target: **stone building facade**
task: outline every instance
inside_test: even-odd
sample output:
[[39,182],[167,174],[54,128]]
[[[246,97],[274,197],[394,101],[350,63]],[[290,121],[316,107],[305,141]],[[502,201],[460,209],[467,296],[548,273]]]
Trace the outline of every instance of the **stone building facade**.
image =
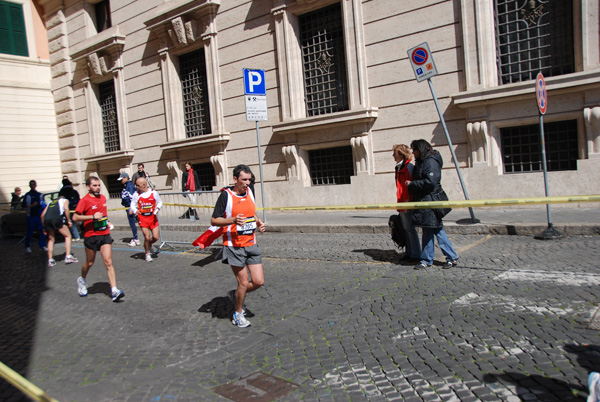
[[98,175],[107,187],[120,171],[135,172],[137,163],[144,163],[159,191],[179,190],[184,161],[196,165],[205,189],[231,184],[232,167],[243,162],[259,173],[255,123],[246,120],[242,72],[244,68],[265,70],[269,120],[259,124],[266,205],[270,206],[343,205],[394,202],[392,145],[423,138],[432,143],[445,159],[443,184],[452,199],[463,197],[446,138],[427,83],[416,81],[406,50],[427,41],[439,72],[432,80],[470,199],[544,196],[534,76],[541,70],[547,79],[548,109],[544,117],[551,195],[591,194],[600,193],[600,64],[599,5],[597,0],[496,0],[402,0],[39,0],[45,14],[63,173],[83,179],[90,174]]
[[53,94],[51,90],[51,73],[48,44],[43,19],[43,9],[33,0],[1,0],[0,6],[0,203],[11,202],[11,193],[15,187],[21,187],[23,196],[29,190],[28,183],[33,179],[37,181],[39,191],[57,191],[62,179],[59,144],[57,133]]

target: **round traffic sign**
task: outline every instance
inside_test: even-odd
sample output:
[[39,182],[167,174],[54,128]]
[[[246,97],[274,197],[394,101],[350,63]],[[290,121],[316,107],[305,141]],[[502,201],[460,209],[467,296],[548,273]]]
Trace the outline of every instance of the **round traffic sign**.
[[538,105],[539,110],[542,115],[545,114],[547,107],[547,95],[545,81],[542,73],[539,72],[536,78],[536,97]]
[[427,61],[429,56],[428,53],[426,49],[422,47],[417,47],[419,48],[414,49],[411,55],[412,60],[414,64],[419,65],[423,65]]

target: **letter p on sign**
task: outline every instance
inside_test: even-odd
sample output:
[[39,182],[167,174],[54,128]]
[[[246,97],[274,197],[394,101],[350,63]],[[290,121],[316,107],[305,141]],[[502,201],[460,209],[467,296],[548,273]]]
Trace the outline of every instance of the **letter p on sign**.
[[244,86],[246,95],[266,95],[266,91],[265,76],[264,70],[248,69],[244,69]]

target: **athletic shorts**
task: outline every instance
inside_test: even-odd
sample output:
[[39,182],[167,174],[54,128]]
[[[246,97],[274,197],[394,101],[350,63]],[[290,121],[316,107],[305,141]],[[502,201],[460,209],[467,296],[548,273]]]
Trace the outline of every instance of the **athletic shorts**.
[[223,246],[223,253],[222,262],[229,265],[239,267],[243,267],[247,265],[254,265],[261,264],[262,262],[261,254],[258,245],[255,245],[247,247],[241,247]]
[[61,218],[57,219],[44,220],[44,228],[48,231],[56,231],[63,227],[64,225],[64,220]]
[[138,216],[139,222],[140,227],[145,228],[153,229],[159,226],[158,220],[156,215],[152,214],[154,215],[147,216],[141,215]]
[[91,250],[96,251],[100,251],[101,246],[107,244],[111,245],[114,241],[109,233],[106,235],[101,235],[86,237],[84,237],[84,243],[85,247]]

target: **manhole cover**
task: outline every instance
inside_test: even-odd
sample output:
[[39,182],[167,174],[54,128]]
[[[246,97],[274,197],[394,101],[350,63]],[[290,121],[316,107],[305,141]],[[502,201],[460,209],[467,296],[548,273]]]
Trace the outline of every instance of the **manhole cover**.
[[231,400],[238,402],[252,401],[253,402],[271,402],[293,391],[299,387],[299,385],[261,372],[257,372],[239,380],[216,387],[212,391]]

